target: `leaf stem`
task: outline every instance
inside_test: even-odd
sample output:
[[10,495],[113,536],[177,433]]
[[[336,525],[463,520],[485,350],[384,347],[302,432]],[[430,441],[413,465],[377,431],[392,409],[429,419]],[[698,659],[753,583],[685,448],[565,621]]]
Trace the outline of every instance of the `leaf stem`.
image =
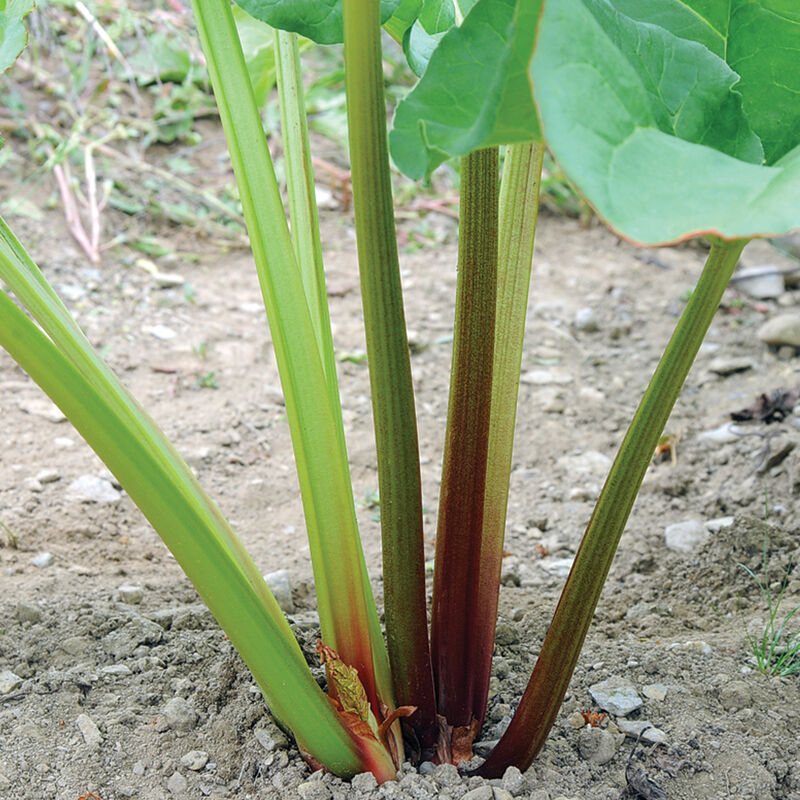
[[386,119],[380,37],[379,4],[371,0],[344,0],[344,45],[349,139],[359,266],[377,450],[383,554],[384,590],[387,640],[396,700],[399,705],[412,705],[419,709],[410,719],[424,747],[432,745],[436,731],[432,679],[427,628],[421,488],[415,407],[398,258],[387,144]]
[[489,437],[495,327],[498,248],[498,149],[490,148],[472,152],[461,160],[461,190],[457,294],[452,368],[440,498],[432,609],[431,646],[439,712],[452,727],[471,726],[485,714],[479,704],[483,691],[475,685],[475,658],[493,648],[494,621],[489,622],[484,609],[477,605]]
[[478,772],[485,777],[498,777],[511,764],[525,770],[543,745],[557,715],[575,667],[623,530],[660,436],[716,311],[729,280],[747,240],[715,240],[698,283],[653,376],[620,447],[583,538],[525,693],[508,729]]

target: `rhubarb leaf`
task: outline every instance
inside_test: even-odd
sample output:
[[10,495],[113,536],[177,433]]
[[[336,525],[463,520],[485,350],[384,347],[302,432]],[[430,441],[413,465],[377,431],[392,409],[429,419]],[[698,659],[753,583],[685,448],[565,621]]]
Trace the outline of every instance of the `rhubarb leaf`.
[[415,179],[425,178],[441,163],[453,156],[462,156],[478,148],[500,144],[529,141],[539,138],[539,126],[527,71],[533,49],[541,0],[478,0],[459,28],[454,27],[445,35],[432,55],[426,71],[417,86],[398,106],[390,139],[392,156],[397,166],[408,176]]
[[[787,122],[787,141],[795,146],[768,167],[757,163],[754,140],[747,130],[747,102],[737,113],[738,84],[730,85],[730,70],[720,58],[712,70],[711,53],[693,42],[620,15],[608,0],[551,0],[545,3],[536,52],[531,65],[535,96],[547,142],[563,169],[608,223],[625,236],[644,243],[665,243],[704,233],[715,233],[725,238],[746,238],[761,234],[786,232],[800,223],[800,132],[793,128],[800,104],[788,94],[781,94],[782,106],[775,111]],[[800,47],[800,28],[785,15],[784,36],[775,36],[775,42],[764,41],[763,31],[755,30],[750,46],[774,51]],[[766,68],[759,77],[765,93],[779,81]],[[644,41],[662,43],[657,47],[640,48]],[[770,139],[772,152],[781,149]],[[660,59],[663,69],[654,73]]]
[[[320,44],[333,44],[343,42],[342,0],[237,0],[237,4],[254,17],[278,29],[296,32]],[[381,0],[381,23],[390,19],[402,0]]]

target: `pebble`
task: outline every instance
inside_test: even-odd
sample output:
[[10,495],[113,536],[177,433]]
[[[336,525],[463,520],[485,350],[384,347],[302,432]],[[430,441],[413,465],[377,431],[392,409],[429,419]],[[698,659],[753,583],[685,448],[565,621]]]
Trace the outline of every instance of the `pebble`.
[[777,265],[765,264],[744,269],[739,269],[733,276],[732,281],[737,289],[756,299],[775,299],[785,292],[785,281],[784,276]]
[[716,533],[726,528],[731,527],[734,523],[734,517],[730,516],[727,516],[705,521],[705,526],[708,531],[712,533]]
[[80,731],[84,739],[85,743],[91,747],[97,747],[102,741],[102,736],[95,722],[87,714],[80,714],[76,720],[76,724]]
[[177,332],[165,325],[156,325],[149,328],[149,333],[156,338],[163,341],[170,340],[177,336]]
[[21,686],[23,679],[19,676],[9,670],[5,669],[5,670],[0,671],[0,695],[8,694]]
[[131,675],[132,673],[131,669],[124,664],[114,664],[105,666],[101,670],[102,674],[114,677],[123,677]]
[[701,432],[697,438],[711,445],[719,446],[737,441],[741,435],[736,425],[732,422],[728,422],[714,429]]
[[156,272],[152,274],[152,279],[159,288],[172,288],[182,286],[185,282],[185,278],[177,273],[172,273]]
[[125,625],[108,633],[102,640],[103,648],[118,661],[133,654],[139,645],[154,645],[161,641],[163,634],[163,629],[157,623],[143,617],[136,617]]
[[23,482],[23,487],[27,490],[33,493],[39,493],[43,491],[43,487],[42,483],[35,478],[28,477]]
[[71,482],[67,488],[67,495],[81,502],[106,503],[111,503],[119,501],[121,497],[120,492],[115,489],[109,481],[92,475],[83,475]]
[[633,738],[637,739],[641,737],[642,741],[653,744],[658,743],[666,743],[667,739],[666,734],[662,731],[654,727],[650,722],[643,720],[635,720],[635,721],[620,719],[616,723],[619,730],[623,733]]
[[438,785],[444,787],[451,786],[456,786],[461,784],[461,777],[456,767],[452,764],[442,764],[435,766],[432,772],[432,776],[434,780]]
[[667,548],[680,553],[692,553],[698,551],[710,536],[708,529],[700,522],[696,520],[687,520],[666,526],[664,534]]
[[567,455],[558,458],[557,465],[566,471],[571,475],[580,474],[605,475],[612,465],[612,459],[598,451],[590,450],[586,451]]
[[578,738],[578,749],[582,758],[600,765],[605,764],[612,760],[616,752],[617,742],[613,734],[602,728],[587,726],[580,731]]
[[276,726],[270,724],[266,727],[255,729],[254,734],[257,742],[268,752],[287,748],[289,743],[285,734]]
[[532,370],[523,374],[520,379],[522,383],[532,385],[544,386],[545,385],[565,385],[573,382],[573,377],[569,374],[557,371],[545,370]]
[[69,449],[75,445],[75,441],[68,437],[55,437],[53,441],[54,445],[57,449]]
[[363,772],[354,776],[351,781],[352,790],[366,793],[370,793],[377,789],[377,781],[374,775],[370,772]]
[[162,715],[164,727],[179,731],[190,731],[194,729],[198,721],[198,715],[188,701],[180,697],[174,697],[167,702],[162,711]]
[[597,318],[593,309],[589,307],[581,307],[575,314],[573,323],[575,328],[580,331],[588,333],[599,331],[599,326]]
[[297,787],[297,792],[303,800],[330,800],[332,797],[332,792],[328,785],[317,779],[312,779],[299,784]]
[[45,468],[36,473],[35,479],[42,484],[46,484],[56,482],[61,479],[61,475],[56,469],[50,468]]
[[498,622],[496,626],[495,640],[498,645],[505,646],[516,644],[519,640],[519,635],[517,629],[508,623],[504,622]]
[[16,616],[19,621],[25,623],[38,623],[41,619],[41,612],[37,607],[23,602],[18,602],[16,609]]
[[209,758],[208,753],[200,750],[192,750],[182,756],[180,760],[181,765],[193,771],[198,771],[203,769],[208,762]]
[[282,569],[268,573],[263,575],[264,579],[280,607],[285,613],[290,614],[294,613],[295,609],[292,597],[292,592],[289,571]]
[[45,551],[43,551],[33,558],[30,563],[39,568],[45,568],[49,566],[53,563],[54,557],[52,553]]
[[719,698],[723,708],[727,711],[737,710],[749,707],[751,705],[752,697],[749,685],[743,681],[732,681],[722,687],[719,692]]
[[462,796],[462,800],[512,800],[512,795],[506,790],[499,787],[488,785],[484,785],[471,790],[467,792]]
[[172,794],[177,795],[184,794],[188,788],[188,783],[186,779],[179,771],[174,771],[167,781],[167,788]]
[[613,676],[589,687],[590,694],[599,707],[617,717],[624,717],[642,706],[643,702],[631,683],[625,679],[617,676]]
[[787,312],[776,316],[764,323],[757,332],[758,339],[769,345],[775,346],[788,345],[794,347],[800,347],[800,313],[794,312]]
[[144,596],[144,590],[141,586],[130,584],[124,584],[119,586],[117,591],[120,601],[127,604],[139,604],[142,600]]
[[754,361],[746,357],[719,357],[712,359],[707,368],[712,372],[721,376],[726,376],[752,369],[754,365]]
[[21,400],[18,405],[19,409],[33,416],[37,416],[54,423],[59,423],[65,421],[66,417],[58,407],[48,399],[44,398],[32,398],[34,399]]
[[662,684],[649,684],[644,686],[642,690],[645,696],[649,699],[659,702],[663,701],[666,697],[667,693],[667,687]]
[[520,796],[527,790],[527,783],[523,774],[516,766],[509,766],[506,770],[502,778],[502,787],[506,790],[513,796]]

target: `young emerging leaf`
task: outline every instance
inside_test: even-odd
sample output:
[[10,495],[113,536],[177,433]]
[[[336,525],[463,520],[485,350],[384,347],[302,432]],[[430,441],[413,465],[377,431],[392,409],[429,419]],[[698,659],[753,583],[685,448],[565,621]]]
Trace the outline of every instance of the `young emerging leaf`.
[[[787,51],[800,52],[800,10],[771,16],[755,12],[765,3],[698,1],[682,5],[729,11],[713,23],[725,60],[692,40],[684,39],[650,23],[662,20],[654,5],[630,0],[623,6],[633,10],[649,8],[646,23],[623,16],[609,0],[546,0],[531,70],[535,97],[548,144],[564,170],[604,218],[623,235],[645,243],[663,243],[710,232],[731,239],[786,231],[800,224],[800,110],[796,68],[778,72]],[[684,33],[687,29],[674,13],[676,4],[668,3],[662,19]],[[710,23],[708,29],[695,25],[696,39],[704,44],[713,36]],[[746,17],[752,26],[747,40],[738,32]],[[760,100],[771,97],[769,115]],[[762,162],[759,143],[763,144],[766,166]]]
[[453,156],[463,156],[479,148],[540,139],[539,125],[527,71],[534,45],[541,0],[478,0],[460,27],[453,27],[444,37],[431,57],[425,73],[416,87],[398,106],[390,139],[391,154],[399,169],[414,180],[426,177],[441,163]]
[[424,73],[432,54],[445,34],[454,26],[459,26],[477,0],[424,0],[419,7],[417,18],[405,32],[403,39],[403,49],[410,67],[418,77]]

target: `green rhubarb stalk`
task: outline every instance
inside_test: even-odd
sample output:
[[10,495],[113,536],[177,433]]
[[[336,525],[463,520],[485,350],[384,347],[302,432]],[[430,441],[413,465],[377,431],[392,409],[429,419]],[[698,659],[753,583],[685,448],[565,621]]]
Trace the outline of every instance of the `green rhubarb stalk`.
[[391,694],[381,687],[391,687],[387,658],[359,539],[338,398],[334,401],[319,350],[314,323],[293,249],[278,186],[228,0],[194,0],[193,5],[198,29],[229,148],[250,237],[285,396],[309,538],[323,639],[347,664],[357,669],[376,717],[382,720],[384,707],[393,708]]
[[[0,343],[61,409],[115,475],[164,540],[252,672],[274,715],[293,730],[301,747],[339,774],[351,775],[364,769],[366,760],[384,780],[392,777],[395,768],[384,754],[372,747],[365,755],[363,744],[352,738],[312,676],[287,623],[258,570],[215,505],[200,488],[189,469],[149,417],[141,409],[106,366],[97,367],[99,356],[88,346],[73,348],[69,358],[15,305],[5,292],[0,291]],[[0,253],[0,269],[9,272],[8,230],[3,226]]]
[[659,439],[747,240],[715,240],[700,279],[661,359],[620,447],[585,533],[524,695],[508,729],[479,771],[484,777],[499,777],[510,764],[525,770],[542,747],[557,715],[571,678],[622,533]]
[[483,519],[475,603],[487,620],[483,639],[477,643],[472,655],[473,713],[482,722],[488,695],[497,611],[520,374],[544,149],[543,143],[510,145],[506,152],[500,190],[498,272],[492,391]]
[[410,720],[425,747],[434,743],[436,724],[427,629],[420,469],[415,408],[396,241],[388,154],[378,4],[371,0],[344,0],[344,43],[349,141],[358,254],[376,442],[383,550],[384,598],[388,649],[397,704],[415,706],[419,709]]
[[494,624],[479,604],[481,541],[484,525],[484,504],[489,442],[496,304],[498,246],[498,148],[477,150],[461,159],[461,189],[457,291],[449,405],[446,430],[435,561],[431,632],[431,645],[438,711],[452,727],[478,727],[485,711],[479,705],[484,690],[476,684],[476,658],[484,658],[487,647],[491,655]]
[[276,72],[279,101],[292,240],[319,345],[320,353],[334,404],[338,403],[338,389],[319,226],[319,222],[300,63],[298,37],[296,33],[276,29],[274,33]]

